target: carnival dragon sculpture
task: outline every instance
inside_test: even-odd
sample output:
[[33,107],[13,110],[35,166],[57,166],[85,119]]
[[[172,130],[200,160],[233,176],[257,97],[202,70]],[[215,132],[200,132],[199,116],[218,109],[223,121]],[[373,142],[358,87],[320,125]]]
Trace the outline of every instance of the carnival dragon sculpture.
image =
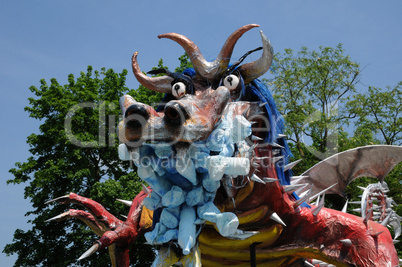
[[[157,77],[149,77],[140,70],[136,52],[131,59],[133,72],[139,83],[151,90],[166,94],[158,109],[136,101],[128,95],[122,97],[121,104],[124,120],[119,124],[120,140],[119,155],[122,160],[131,160],[136,166],[139,177],[149,185],[131,201],[122,201],[131,206],[125,222],[116,218],[98,203],[73,193],[55,200],[62,203],[75,203],[83,205],[89,211],[71,210],[49,220],[60,220],[73,217],[84,221],[100,238],[80,259],[84,258],[101,249],[108,247],[113,266],[129,266],[128,247],[143,233],[148,243],[161,246],[153,266],[170,266],[179,262],[187,266],[397,266],[399,261],[387,224],[394,226],[396,235],[400,234],[400,217],[392,211],[392,200],[386,197],[386,185],[382,183],[385,175],[402,160],[401,146],[370,146],[340,153],[318,164],[300,176],[292,176],[291,169],[297,162],[288,163],[290,153],[283,133],[283,121],[267,88],[257,79],[270,68],[273,52],[270,42],[261,31],[262,47],[248,52],[232,65],[229,61],[236,42],[244,33],[259,25],[251,24],[240,28],[230,35],[216,59],[211,62],[205,60],[198,47],[187,37],[175,33],[161,34],[158,38],[168,38],[180,44],[189,56],[194,67],[181,73],[173,73],[166,69],[153,70],[149,74],[165,74]],[[380,183],[366,187],[361,206],[362,218],[343,212],[324,208],[324,194],[336,193],[341,194],[349,182],[361,176],[379,177]],[[257,50],[262,50],[262,56],[254,62],[241,64],[245,57]]]

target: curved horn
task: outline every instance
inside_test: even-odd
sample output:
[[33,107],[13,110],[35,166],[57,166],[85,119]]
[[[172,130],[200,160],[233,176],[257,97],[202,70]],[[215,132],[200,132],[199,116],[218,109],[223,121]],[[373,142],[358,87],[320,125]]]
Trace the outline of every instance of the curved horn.
[[149,77],[142,73],[140,69],[138,64],[137,59],[138,52],[135,52],[132,57],[132,69],[135,76],[139,83],[149,89],[153,91],[165,93],[171,93],[171,83],[173,80],[173,78],[168,76],[153,77]]
[[261,57],[257,60],[256,61],[245,64],[239,67],[239,70],[244,80],[245,85],[246,84],[259,77],[268,71],[272,63],[273,57],[274,52],[270,42],[267,37],[266,37],[262,31],[260,31],[262,41],[263,45],[263,52]]
[[175,33],[168,33],[159,35],[158,38],[167,38],[172,40],[180,44],[185,50],[189,56],[195,70],[197,74],[205,79],[212,80],[219,79],[221,74],[225,71],[228,65],[235,45],[238,39],[246,32],[251,29],[255,27],[260,27],[256,24],[250,24],[242,27],[237,30],[230,35],[223,46],[217,58],[213,62],[206,61],[196,44],[186,37],[182,35]]

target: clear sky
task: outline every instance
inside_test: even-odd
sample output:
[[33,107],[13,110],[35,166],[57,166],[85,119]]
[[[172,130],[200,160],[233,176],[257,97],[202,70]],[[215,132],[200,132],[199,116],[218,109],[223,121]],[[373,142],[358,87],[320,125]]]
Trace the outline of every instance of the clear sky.
[[[28,103],[27,98],[32,96],[28,88],[32,85],[38,86],[41,78],[48,80],[54,76],[61,84],[67,83],[67,74],[72,73],[77,76],[91,64],[95,70],[105,66],[119,72],[124,68],[129,69],[132,52],[139,51],[138,60],[142,70],[150,70],[162,57],[166,66],[173,70],[177,65],[177,58],[184,53],[181,47],[170,40],[156,38],[159,33],[174,32],[184,34],[198,45],[206,58],[212,60],[218,54],[223,43],[234,30],[246,24],[257,23],[272,43],[277,53],[288,47],[298,51],[303,46],[313,49],[323,46],[335,46],[342,42],[347,53],[364,68],[359,87],[363,90],[369,85],[380,87],[395,85],[402,80],[402,2],[398,0],[382,1],[321,1],[270,1],[266,0],[172,1],[106,1],[102,0],[68,1],[21,0],[17,1],[2,1],[0,11],[0,103],[3,125],[0,131],[1,153],[0,170],[0,203],[2,236],[0,240],[0,249],[12,241],[12,236],[16,228],[27,230],[31,228],[24,214],[31,209],[30,201],[23,198],[23,185],[6,185],[6,180],[13,178],[7,171],[17,162],[23,162],[30,156],[25,138],[33,132],[37,132],[40,122],[30,119],[24,109]],[[258,30],[252,29],[241,38],[233,54],[234,61],[248,51],[262,45]],[[1,252],[0,257],[1,266],[12,266],[16,256],[7,257]],[[128,88],[137,88],[138,84],[130,74],[127,81]],[[246,60],[254,60],[260,55],[255,53]]]

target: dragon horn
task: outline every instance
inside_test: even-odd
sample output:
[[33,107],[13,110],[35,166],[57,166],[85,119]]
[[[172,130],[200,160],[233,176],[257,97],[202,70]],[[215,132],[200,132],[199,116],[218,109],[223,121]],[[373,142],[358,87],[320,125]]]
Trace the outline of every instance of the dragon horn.
[[246,32],[251,29],[255,27],[260,27],[256,24],[250,24],[242,27],[238,29],[229,36],[222,48],[218,56],[214,61],[210,62],[205,59],[197,45],[188,38],[182,35],[175,33],[169,33],[158,35],[158,38],[167,38],[172,40],[176,42],[183,47],[189,56],[190,59],[197,74],[204,78],[212,81],[216,79],[226,70],[228,65],[235,45],[238,39]]
[[239,68],[239,70],[244,80],[245,85],[246,84],[259,77],[268,71],[272,63],[273,57],[274,52],[270,42],[266,36],[264,35],[262,31],[260,31],[262,41],[263,45],[263,52],[261,57],[257,60],[256,61],[241,65]]
[[153,91],[165,93],[171,93],[171,83],[173,80],[173,78],[169,76],[151,77],[146,76],[140,69],[138,64],[137,59],[138,52],[135,52],[132,57],[132,67],[133,73],[140,84]]

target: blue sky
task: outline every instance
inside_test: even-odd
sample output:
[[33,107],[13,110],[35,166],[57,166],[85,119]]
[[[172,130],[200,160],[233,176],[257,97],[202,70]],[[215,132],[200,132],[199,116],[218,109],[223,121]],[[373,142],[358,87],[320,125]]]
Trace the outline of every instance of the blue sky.
[[[13,178],[7,171],[17,162],[23,162],[30,156],[25,138],[33,132],[37,132],[40,122],[30,119],[24,109],[28,103],[27,98],[32,96],[28,88],[32,85],[38,86],[41,78],[48,80],[54,77],[62,84],[66,83],[68,73],[77,75],[91,64],[96,70],[106,66],[120,72],[123,68],[129,69],[132,52],[139,51],[138,60],[143,71],[150,70],[162,57],[171,70],[177,66],[177,59],[183,52],[182,48],[170,40],[156,38],[159,33],[176,32],[186,35],[198,45],[207,59],[214,59],[227,37],[238,27],[256,22],[271,41],[277,53],[288,47],[298,51],[302,45],[314,50],[321,46],[335,46],[342,42],[347,53],[364,68],[359,87],[362,91],[369,85],[380,87],[397,84],[402,78],[402,32],[401,1],[269,1],[265,0],[251,1],[159,1],[92,1],[32,1],[22,0],[17,1],[3,1],[0,10],[0,103],[3,125],[0,135],[1,148],[0,175],[0,204],[2,237],[0,241],[0,249],[12,241],[13,232],[18,228],[26,230],[30,228],[24,215],[32,206],[23,196],[24,185],[6,185],[6,180]],[[245,34],[239,41],[233,53],[233,60],[237,59],[247,51],[261,45],[258,30],[254,29]],[[0,257],[3,266],[12,266],[16,256],[7,257],[1,252]],[[130,74],[127,81],[128,88],[135,88],[139,85]],[[255,60],[258,54],[250,56],[247,60]]]

